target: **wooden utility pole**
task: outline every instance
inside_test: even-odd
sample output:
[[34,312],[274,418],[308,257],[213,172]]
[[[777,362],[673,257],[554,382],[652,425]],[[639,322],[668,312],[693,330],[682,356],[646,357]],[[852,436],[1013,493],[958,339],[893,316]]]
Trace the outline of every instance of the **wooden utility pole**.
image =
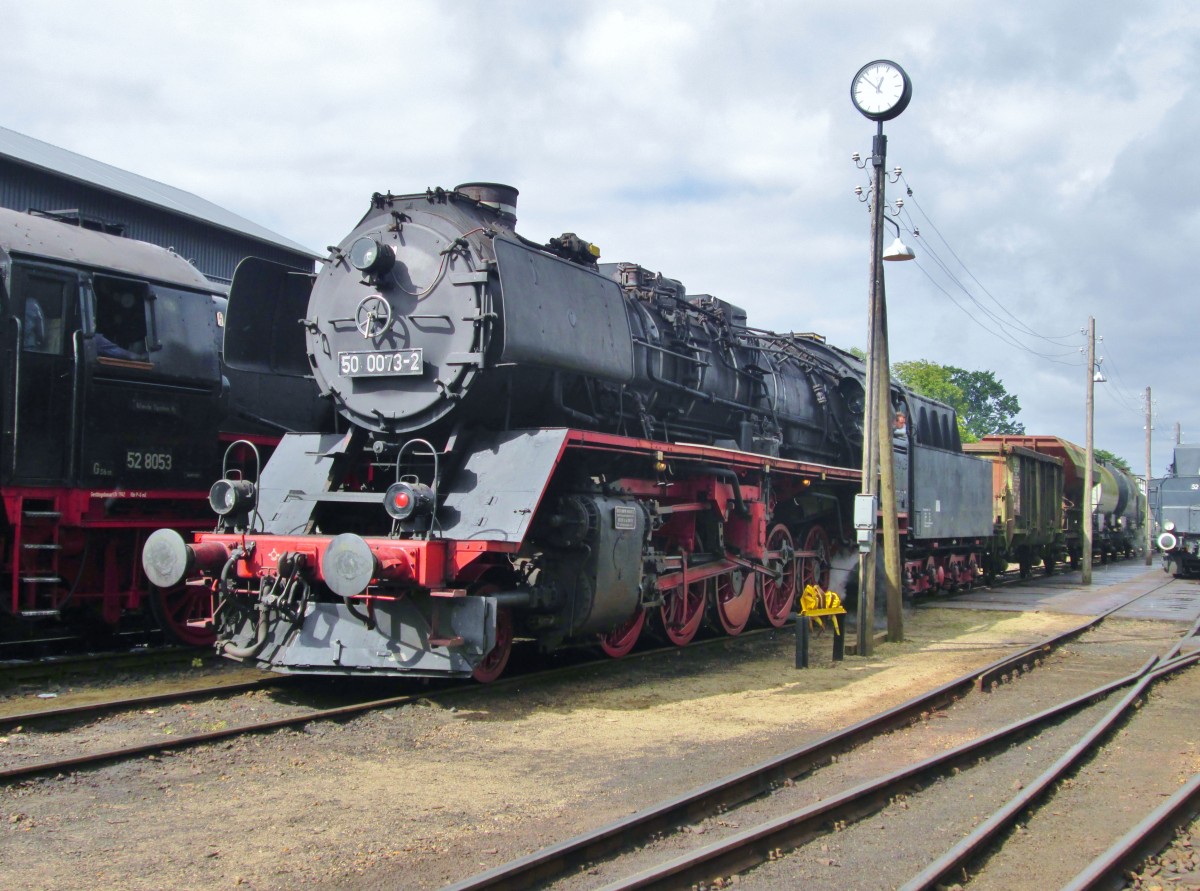
[[1086,405],[1085,461],[1082,500],[1079,506],[1082,544],[1082,585],[1092,584],[1092,549],[1093,541],[1092,518],[1092,497],[1094,448],[1093,441],[1095,362],[1095,318],[1089,316]]
[[[880,436],[877,418],[879,391],[886,392],[887,386],[881,386],[879,362],[880,343],[879,318],[883,286],[882,253],[886,150],[886,138],[880,121],[874,138],[871,162],[873,166],[870,275],[871,287],[868,316],[867,373],[864,398],[862,494],[879,494],[877,479],[880,452],[891,445],[890,435],[885,443]],[[876,589],[876,565],[877,537],[872,534],[869,548],[859,556],[859,589],[857,651],[860,656],[872,656],[874,649],[874,612]]]
[[1152,433],[1151,388],[1147,387],[1145,391],[1145,459],[1146,465],[1145,488],[1147,513],[1143,518],[1144,534],[1145,565],[1150,566],[1152,562],[1152,525],[1149,514],[1149,497],[1152,468],[1151,447]]
[[901,643],[904,639],[903,611],[894,458],[894,414],[890,396],[890,353],[888,335],[885,287],[882,279],[879,284],[880,298],[877,310],[877,352],[880,357],[876,380],[877,392],[877,435],[879,446],[880,482],[879,486],[882,521],[885,591],[887,611],[887,641]]

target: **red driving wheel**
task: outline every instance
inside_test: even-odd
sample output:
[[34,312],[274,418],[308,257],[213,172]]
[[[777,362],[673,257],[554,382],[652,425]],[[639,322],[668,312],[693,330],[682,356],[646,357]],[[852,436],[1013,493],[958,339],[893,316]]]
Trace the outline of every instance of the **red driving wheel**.
[[216,635],[211,621],[213,609],[212,590],[207,582],[180,583],[168,589],[152,588],[150,595],[151,610],[165,634],[176,642],[189,646],[210,647],[215,643]]
[[717,577],[714,592],[715,611],[721,628],[728,634],[732,636],[739,634],[747,625],[752,614],[755,600],[755,581],[754,574],[738,570]]
[[645,623],[646,613],[640,606],[629,619],[606,633],[598,635],[600,646],[603,652],[611,658],[620,658],[631,652],[637,642]]
[[695,637],[703,618],[708,586],[708,581],[691,582],[686,587],[681,585],[663,593],[664,601],[661,610],[661,619],[664,632],[670,642],[678,646],[685,646]]
[[513,625],[511,611],[505,607],[500,607],[497,612],[496,633],[496,641],[494,647],[473,670],[472,676],[475,681],[482,683],[489,683],[500,677],[504,670],[510,657],[513,643]]
[[768,555],[766,566],[772,574],[759,574],[760,601],[763,614],[767,622],[774,627],[782,627],[790,616],[796,593],[796,564],[791,534],[784,525],[778,524],[768,533],[767,548]]

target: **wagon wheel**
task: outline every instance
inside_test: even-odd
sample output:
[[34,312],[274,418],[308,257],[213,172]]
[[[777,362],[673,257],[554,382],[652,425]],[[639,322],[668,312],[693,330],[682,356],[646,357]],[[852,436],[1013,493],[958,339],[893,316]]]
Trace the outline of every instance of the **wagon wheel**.
[[1046,576],[1050,576],[1054,574],[1056,563],[1055,557],[1048,555],[1043,557],[1044,571]]
[[946,590],[951,593],[956,593],[959,589],[959,572],[960,564],[952,557],[948,559],[943,577],[945,584]]
[[932,556],[927,559],[924,572],[929,584],[928,591],[933,592],[940,590],[942,584],[942,580],[939,576],[938,567],[936,561]]
[[824,590],[828,589],[831,557],[833,549],[828,534],[820,524],[811,527],[806,536],[802,550],[816,553],[816,557],[804,557],[800,559],[800,578],[798,587],[801,594],[808,585],[816,584]]
[[664,632],[670,642],[678,646],[686,646],[695,636],[703,618],[709,583],[705,580],[691,583],[685,587],[681,585],[663,593],[664,601],[660,609],[660,614]]
[[737,569],[732,572],[723,574],[716,578],[710,612],[716,620],[709,623],[731,636],[739,635],[749,622],[755,602],[755,582],[753,574]]
[[167,638],[177,643],[189,646],[202,647],[212,646],[217,638],[212,623],[212,591],[208,584],[203,582],[180,583],[166,590],[152,586],[149,598],[150,610]]
[[767,551],[777,555],[768,558],[766,566],[772,573],[759,575],[760,605],[764,618],[773,627],[782,627],[790,616],[796,593],[796,566],[792,538],[786,526],[778,524],[770,531],[767,541]]
[[993,585],[997,576],[997,560],[995,556],[990,554],[985,554],[983,565],[983,581],[985,585],[989,587]]
[[967,574],[968,577],[965,583],[965,587],[968,591],[975,587],[979,577],[979,567],[978,562],[974,554],[970,554],[966,564]]
[[620,658],[628,654],[635,646],[645,623],[646,612],[639,606],[634,614],[625,622],[615,627],[608,632],[598,635],[600,646],[603,652],[611,658]]
[[482,683],[490,683],[501,676],[511,655],[513,640],[513,624],[510,608],[499,606],[496,619],[496,641],[494,647],[479,663],[472,672],[473,680]]

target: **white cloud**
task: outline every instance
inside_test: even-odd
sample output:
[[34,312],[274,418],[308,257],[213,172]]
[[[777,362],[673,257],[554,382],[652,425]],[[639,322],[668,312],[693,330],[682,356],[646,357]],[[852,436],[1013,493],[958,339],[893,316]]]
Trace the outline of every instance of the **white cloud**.
[[[888,130],[889,166],[901,165],[916,194],[900,219],[922,227],[914,246],[937,286],[910,263],[888,272],[892,355],[993,370],[1020,396],[1029,429],[1081,438],[1083,371],[1018,349],[972,322],[938,286],[995,329],[955,281],[1003,318],[971,273],[1009,310],[1041,335],[1070,334],[1094,314],[1123,382],[1097,402],[1097,443],[1135,460],[1141,453],[1141,418],[1124,397],[1155,385],[1164,430],[1179,416],[1186,430],[1200,428],[1188,386],[1192,348],[1183,320],[1194,314],[1189,250],[1199,229],[1200,186],[1187,174],[1200,116],[1182,93],[1200,72],[1200,11],[1182,0],[1137,4],[925,3],[919,12],[864,2],[610,2],[605,4],[292,2],[173,4],[68,0],[39,6],[0,0],[6,35],[0,75],[10,87],[4,126],[192,191],[316,248],[336,241],[359,219],[373,190],[405,192],[477,179],[508,181],[520,189],[521,231],[538,241],[570,229],[601,244],[605,258],[637,261],[749,309],[752,323],[785,330],[818,330],[847,347],[865,341],[867,214],[851,192],[867,178],[848,161],[851,151],[869,155],[874,128],[849,106],[849,79],[862,63],[881,56],[897,59],[915,80],[914,103]],[[1026,334],[1021,345],[1049,356],[1064,349]],[[1169,446],[1164,436],[1154,464],[1165,467]],[[934,253],[953,269],[954,280],[937,268]]]

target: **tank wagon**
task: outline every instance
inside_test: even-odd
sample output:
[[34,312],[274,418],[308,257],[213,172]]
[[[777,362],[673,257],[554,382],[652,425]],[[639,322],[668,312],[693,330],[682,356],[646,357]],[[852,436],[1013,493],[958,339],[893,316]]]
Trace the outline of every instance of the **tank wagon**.
[[1151,481],[1149,489],[1153,500],[1156,543],[1163,556],[1163,570],[1180,577],[1200,575],[1200,445],[1176,444],[1169,476]]
[[253,445],[267,450],[289,426],[329,425],[329,408],[320,404],[310,383],[301,391],[295,381],[238,373],[236,390],[224,374],[219,351],[226,298],[188,262],[161,247],[0,208],[0,362],[3,369],[3,435],[0,439],[0,492],[4,501],[2,575],[7,593],[0,601],[0,617],[8,626],[5,636],[28,636],[39,626],[63,621],[84,626],[116,628],[122,618],[151,606],[170,635],[189,643],[212,642],[211,630],[188,619],[207,616],[211,605],[197,603],[181,585],[152,593],[138,560],[144,537],[160,527],[189,531],[212,526],[206,494],[231,442],[245,441],[230,462],[252,456]]
[[[287,435],[258,480],[222,479],[211,490],[219,528],[189,541],[170,529],[154,534],[143,557],[147,573],[161,587],[184,585],[212,598],[220,652],[284,672],[498,676],[515,637],[535,639],[543,649],[596,640],[613,657],[629,652],[646,626],[675,644],[687,644],[703,624],[736,635],[753,619],[782,625],[805,583],[828,582],[831,557],[851,537],[852,495],[859,489],[864,368],[860,360],[812,335],[774,333],[751,327],[741,308],[633,263],[599,263],[597,248],[570,232],[539,245],[515,232],[517,191],[507,186],[478,183],[408,195],[376,194],[360,224],[333,249],[313,283],[262,260],[243,261],[232,286],[225,342],[228,361],[247,370],[313,376],[351,427],[346,435]],[[953,410],[895,387],[897,479],[911,591],[971,582],[992,528],[987,500],[964,525],[961,492],[988,492],[990,467],[961,453]]]

